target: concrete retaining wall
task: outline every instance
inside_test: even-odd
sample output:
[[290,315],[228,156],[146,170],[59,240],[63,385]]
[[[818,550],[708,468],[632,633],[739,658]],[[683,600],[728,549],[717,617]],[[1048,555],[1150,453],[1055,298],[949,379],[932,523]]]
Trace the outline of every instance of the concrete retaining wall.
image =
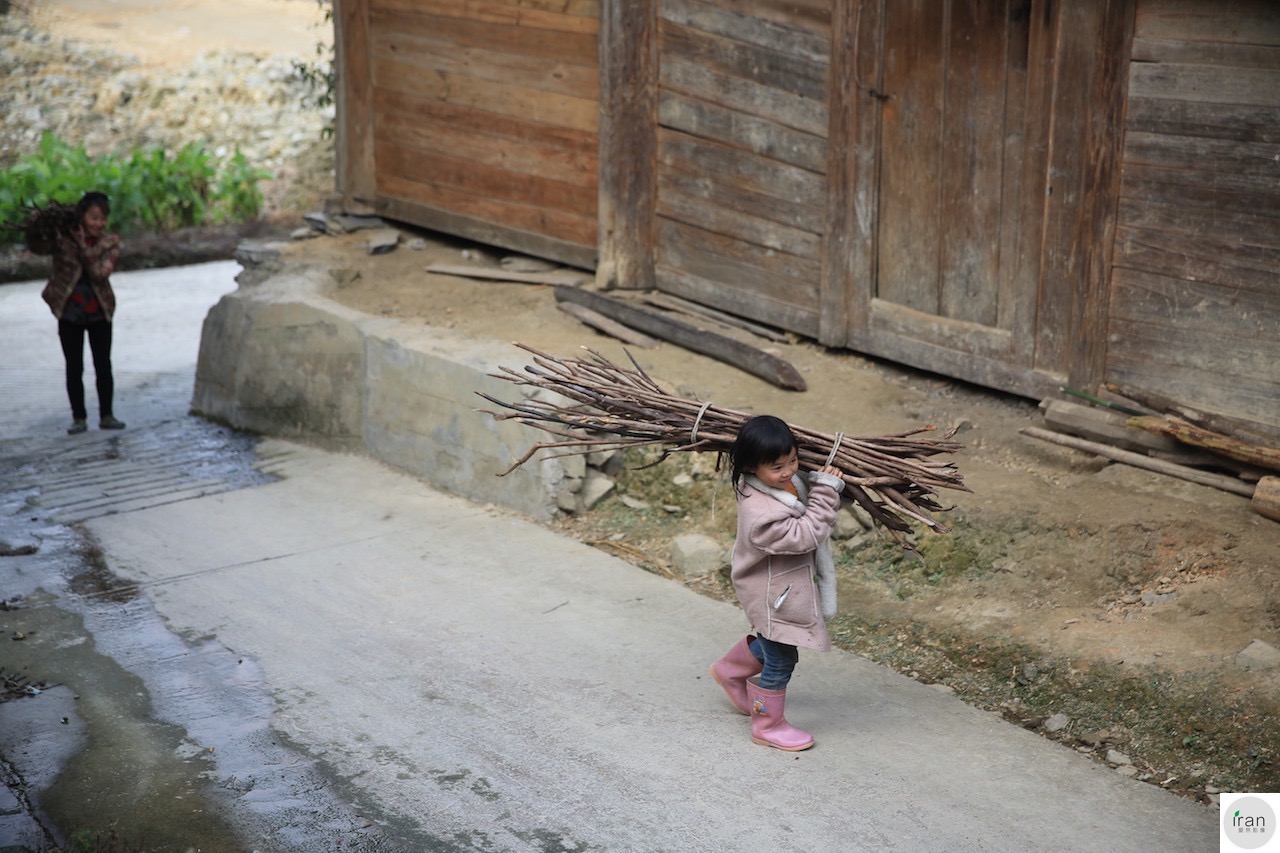
[[516,399],[522,389],[488,375],[501,365],[523,364],[522,354],[505,344],[441,329],[424,329],[354,311],[321,296],[326,274],[323,270],[282,270],[267,261],[250,259],[238,280],[240,287],[210,310],[203,327],[193,401],[193,411],[245,430],[288,437],[333,439],[418,476],[435,487],[472,499],[502,505],[542,520],[550,517],[558,508],[573,509],[585,475],[583,459],[533,460],[505,477],[496,476],[545,435],[513,421],[499,421],[476,409],[493,407],[475,393],[482,390],[500,399]]

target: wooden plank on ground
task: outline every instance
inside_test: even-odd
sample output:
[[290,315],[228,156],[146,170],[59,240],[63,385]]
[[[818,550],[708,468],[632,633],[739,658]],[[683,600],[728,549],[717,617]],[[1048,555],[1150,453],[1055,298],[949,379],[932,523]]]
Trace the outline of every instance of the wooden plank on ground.
[[787,361],[743,342],[683,323],[627,303],[588,290],[559,286],[555,291],[557,301],[571,301],[585,306],[621,323],[736,367],[784,389],[802,391],[806,390],[806,383],[797,370]]
[[1021,434],[1041,440],[1089,453],[1139,468],[1171,476],[1248,497],[1253,497],[1254,487],[1235,478],[1194,469],[1156,459],[1137,453],[1035,427],[1028,427],[1020,430]]
[[1170,437],[1156,435],[1142,429],[1127,425],[1127,416],[1064,400],[1047,400],[1041,403],[1045,424],[1056,431],[1138,452],[1157,451],[1174,452],[1179,449],[1178,442]]
[[1172,438],[1181,443],[1204,449],[1250,465],[1276,470],[1280,470],[1280,449],[1242,441],[1233,437],[1197,426],[1175,418],[1145,416],[1129,419],[1128,424],[1132,427]]
[[656,339],[613,320],[583,305],[560,300],[556,305],[560,310],[587,325],[624,342],[643,348],[651,348],[658,343]]
[[519,272],[502,269],[440,263],[432,263],[425,268],[430,273],[514,283],[541,285],[563,285],[574,286],[583,284],[589,279],[586,272],[563,269],[544,272]]

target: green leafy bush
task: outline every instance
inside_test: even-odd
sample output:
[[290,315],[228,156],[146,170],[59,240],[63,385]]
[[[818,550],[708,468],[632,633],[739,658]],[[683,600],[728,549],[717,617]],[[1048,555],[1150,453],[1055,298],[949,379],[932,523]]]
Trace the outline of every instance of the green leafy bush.
[[111,198],[111,229],[119,233],[162,232],[199,225],[250,221],[258,217],[264,200],[257,184],[271,174],[252,166],[238,150],[222,167],[202,145],[189,144],[175,154],[159,148],[137,149],[125,155],[90,156],[83,147],[73,146],[45,133],[36,152],[0,173],[0,222],[10,227],[0,233],[0,244],[20,243],[23,218],[23,206],[50,202],[75,203],[88,190],[102,191]]

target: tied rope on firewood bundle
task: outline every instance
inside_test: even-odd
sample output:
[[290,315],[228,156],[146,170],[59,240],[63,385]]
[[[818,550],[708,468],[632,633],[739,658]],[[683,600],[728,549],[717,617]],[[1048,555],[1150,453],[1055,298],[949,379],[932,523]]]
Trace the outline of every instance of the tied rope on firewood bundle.
[[[478,395],[509,412],[484,411],[499,420],[512,419],[556,436],[559,440],[536,443],[500,477],[514,471],[541,451],[553,451],[551,458],[641,447],[659,447],[662,453],[656,464],[672,453],[698,451],[728,453],[741,427],[753,415],[666,393],[628,354],[634,369],[621,368],[590,348],[590,358],[557,358],[520,343],[515,345],[533,355],[533,363],[519,371],[505,366],[491,376],[536,390],[520,402],[506,402],[479,391]],[[823,433],[790,424],[797,439],[800,467],[810,470],[829,464],[841,471],[846,494],[905,547],[911,547],[905,536],[916,522],[940,534],[950,530],[932,515],[945,510],[936,499],[940,489],[970,491],[953,463],[935,458],[962,449],[948,434],[939,439],[914,437],[935,427],[925,426],[892,435],[865,437]]]

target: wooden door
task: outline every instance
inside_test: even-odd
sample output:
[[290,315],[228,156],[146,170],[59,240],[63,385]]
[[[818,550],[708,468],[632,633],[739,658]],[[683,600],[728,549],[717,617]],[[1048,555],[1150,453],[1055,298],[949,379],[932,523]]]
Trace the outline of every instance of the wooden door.
[[863,220],[863,243],[854,247],[855,261],[845,343],[853,348],[994,387],[1033,392],[1056,380],[1056,365],[1037,364],[1035,327],[1040,285],[1048,155],[1053,25],[1050,0],[888,0],[863,4],[854,28],[860,55],[876,56],[876,61],[854,60],[849,107],[859,114],[857,134],[864,152],[855,165],[854,207],[875,212]]

